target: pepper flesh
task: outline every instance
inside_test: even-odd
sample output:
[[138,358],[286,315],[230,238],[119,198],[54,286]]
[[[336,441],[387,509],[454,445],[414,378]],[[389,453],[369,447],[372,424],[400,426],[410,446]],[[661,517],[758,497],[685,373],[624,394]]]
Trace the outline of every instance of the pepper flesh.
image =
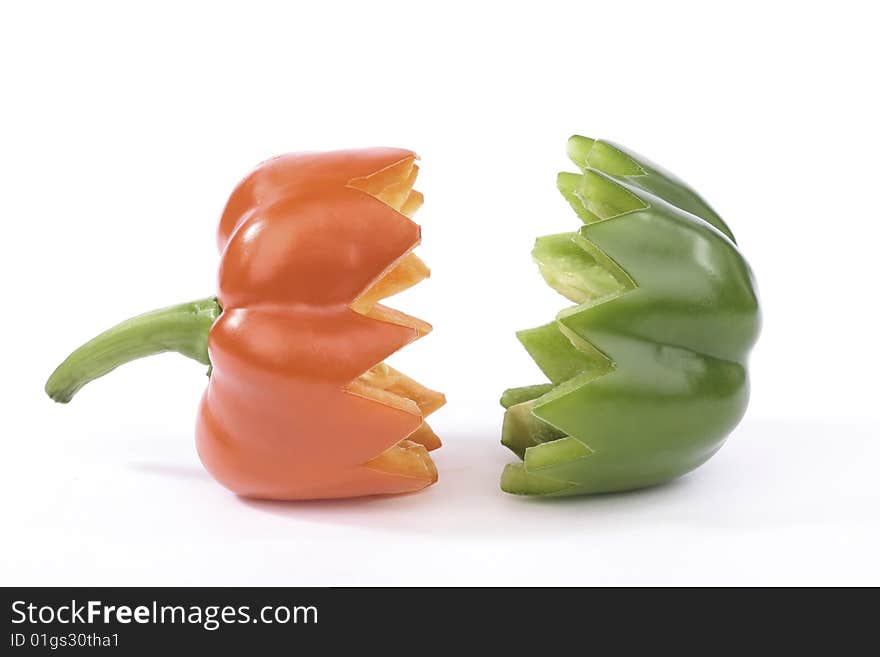
[[[298,499],[343,497],[416,491],[437,481],[437,473],[428,451],[441,445],[424,418],[444,404],[445,398],[384,364],[383,359],[432,330],[429,324],[381,305],[379,301],[427,278],[429,269],[411,252],[420,242],[420,227],[409,218],[422,203],[422,194],[412,189],[418,170],[415,153],[401,149],[379,148],[321,153],[290,154],[265,161],[237,186],[226,205],[217,233],[221,257],[214,321],[179,330],[203,346],[198,359],[211,364],[210,380],[201,402],[196,429],[197,451],[206,468],[222,485],[243,496],[271,499]],[[158,340],[146,347],[136,339],[150,328],[148,319],[139,333],[115,327],[74,353],[50,378],[46,391],[58,401],[67,401],[84,383],[133,358],[168,350],[194,355]],[[111,367],[94,365],[103,346],[123,342]]]
[[562,311],[553,323],[517,333],[519,339],[551,383],[507,390],[501,400],[506,409],[501,441],[524,461],[505,467],[501,488],[514,494],[558,496],[620,491],[648,486],[675,478],[699,466],[715,453],[744,414],[748,398],[747,356],[759,333],[760,315],[753,276],[728,227],[693,189],[641,156],[608,142],[575,136],[569,140],[569,156],[582,170],[581,174],[560,173],[557,186],[584,223],[579,232],[538,238],[533,254],[547,283],[577,305]]

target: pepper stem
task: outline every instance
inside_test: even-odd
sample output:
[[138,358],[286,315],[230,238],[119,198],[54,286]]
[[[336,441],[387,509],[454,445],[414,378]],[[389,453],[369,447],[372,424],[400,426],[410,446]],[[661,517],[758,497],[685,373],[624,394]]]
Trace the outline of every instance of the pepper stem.
[[127,320],[100,334],[71,353],[55,370],[46,383],[45,391],[56,402],[67,403],[84,385],[110,372],[119,366],[133,360],[164,352],[176,352],[210,366],[207,346],[209,330],[222,311],[215,297],[205,299],[176,305],[146,313]]

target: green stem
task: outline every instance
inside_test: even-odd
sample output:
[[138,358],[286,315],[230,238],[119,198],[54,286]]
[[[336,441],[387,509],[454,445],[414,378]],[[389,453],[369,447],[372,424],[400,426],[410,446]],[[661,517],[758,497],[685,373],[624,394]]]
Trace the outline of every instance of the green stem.
[[214,297],[168,307],[143,314],[125,321],[107,330],[75,350],[56,369],[46,383],[45,391],[53,400],[66,404],[87,383],[108,373],[124,363],[147,356],[170,351],[179,353],[206,365],[210,365],[207,347],[209,330],[221,312],[218,302]]

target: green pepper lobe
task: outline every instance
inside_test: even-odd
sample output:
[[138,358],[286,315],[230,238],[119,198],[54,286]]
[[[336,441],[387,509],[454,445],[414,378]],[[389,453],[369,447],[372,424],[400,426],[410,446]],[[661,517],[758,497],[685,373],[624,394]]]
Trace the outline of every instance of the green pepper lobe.
[[506,410],[501,441],[523,460],[505,467],[500,487],[515,494],[560,496],[636,489],[673,479],[699,466],[714,454],[743,416],[748,400],[747,356],[760,330],[760,314],[753,276],[727,225],[694,190],[647,159],[608,142],[575,136],[569,140],[568,153],[582,173],[559,173],[558,188],[584,224],[578,232],[540,237],[532,253],[546,282],[575,305],[560,312],[553,322],[516,335],[551,383],[510,389],[501,398]]

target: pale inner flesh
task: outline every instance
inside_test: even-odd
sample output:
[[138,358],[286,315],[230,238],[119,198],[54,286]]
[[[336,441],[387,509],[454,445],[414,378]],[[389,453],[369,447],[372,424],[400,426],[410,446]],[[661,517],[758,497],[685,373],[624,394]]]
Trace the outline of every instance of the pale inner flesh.
[[[429,389],[384,363],[379,363],[346,386],[350,392],[424,418],[445,404],[444,394]],[[429,276],[430,271],[423,261],[410,251],[398,260],[351,304],[352,309],[369,317],[414,328],[420,336],[430,331],[432,327],[428,323],[378,304],[381,300],[399,293],[415,285]],[[364,464],[368,468],[408,476],[436,479],[436,469],[428,452],[441,446],[440,440],[424,419],[416,430],[381,454]],[[411,157],[368,176],[350,181],[349,186],[362,190],[387,204],[410,219],[423,203],[423,195],[412,189],[418,174],[415,158]]]

